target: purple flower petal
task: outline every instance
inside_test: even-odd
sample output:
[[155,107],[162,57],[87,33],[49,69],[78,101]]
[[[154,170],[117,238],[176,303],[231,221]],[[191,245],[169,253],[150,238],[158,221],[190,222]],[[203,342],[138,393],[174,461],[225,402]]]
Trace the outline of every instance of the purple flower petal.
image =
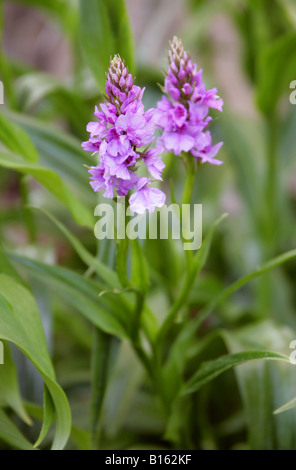
[[194,138],[186,133],[186,130],[182,131],[170,132],[165,132],[162,137],[162,140],[166,149],[175,153],[175,155],[180,155],[181,151],[188,152],[193,148],[195,142]]
[[152,213],[156,207],[161,207],[164,205],[166,198],[165,194],[160,190],[156,188],[150,188],[145,186],[140,189],[134,193],[132,195],[129,200],[131,210],[136,213],[143,214],[147,210]]

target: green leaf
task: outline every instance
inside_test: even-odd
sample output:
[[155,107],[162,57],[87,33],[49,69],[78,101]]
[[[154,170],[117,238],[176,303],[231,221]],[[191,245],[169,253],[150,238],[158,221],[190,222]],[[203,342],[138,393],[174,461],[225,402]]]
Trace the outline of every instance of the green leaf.
[[35,147],[30,139],[26,133],[17,125],[9,121],[4,115],[0,113],[0,141],[10,150],[14,153],[21,155],[28,161],[34,162],[38,162],[38,154]]
[[202,324],[220,304],[232,294],[238,290],[250,281],[287,261],[296,257],[296,250],[293,250],[277,257],[262,266],[246,276],[240,279],[227,288],[223,290],[202,309],[194,319],[184,324],[171,349],[169,357],[166,366],[166,375],[169,390],[173,388],[170,384],[170,380],[173,382],[178,382],[177,377],[181,377],[183,373],[187,359],[187,353],[194,342],[196,342],[196,333]]
[[[91,450],[89,447],[89,433],[86,431],[73,426],[72,425],[71,432],[71,437],[76,444],[79,450]],[[39,406],[30,402],[25,402],[25,407],[28,414],[34,418],[40,421],[42,421],[43,417],[43,411],[42,407]]]
[[[89,120],[90,115],[89,111],[89,107],[82,99],[82,93],[65,85],[61,80],[51,75],[41,72],[34,72],[23,73],[17,80],[14,85],[18,100],[22,105],[22,109],[29,113],[33,109],[41,102],[43,104],[44,100],[48,100],[49,104],[53,104],[54,112],[58,115],[63,114],[68,121],[75,135],[85,138],[85,125]],[[84,157],[87,157],[86,152]]]
[[78,311],[94,325],[107,333],[122,337],[126,337],[124,321],[127,321],[130,315],[128,308],[119,296],[109,295],[99,296],[98,293],[105,287],[95,281],[90,280],[68,269],[56,266],[47,265],[43,263],[18,256],[12,255],[12,260],[42,281],[48,286],[50,290],[64,300]]
[[0,244],[0,273],[4,273],[12,277],[21,283],[23,282],[21,278],[17,272],[11,264],[8,258],[3,250],[1,243]]
[[101,280],[102,279],[108,286],[120,288],[120,285],[116,273],[109,268],[97,258],[89,253],[75,236],[69,232],[67,228],[51,214],[47,211],[40,208],[34,207],[34,209],[40,210],[44,214],[55,224],[68,240],[71,244],[79,256],[86,265],[93,268]]
[[279,414],[292,409],[296,408],[296,397],[294,398],[278,408],[274,411],[274,414]]
[[[134,50],[132,33],[128,16],[127,11],[124,0],[109,0],[108,2],[104,2],[107,7],[110,24],[111,35],[115,42],[114,49],[115,53],[119,53],[122,58],[125,62],[129,69],[130,73],[134,74]],[[98,0],[102,3],[105,0]]]
[[132,273],[131,280],[132,286],[137,288],[143,293],[147,293],[149,286],[149,280],[148,267],[146,259],[144,255],[143,250],[139,242],[140,241],[136,239],[131,241],[131,265]]
[[34,447],[38,447],[43,441],[47,435],[50,427],[53,421],[54,413],[54,404],[52,400],[49,392],[45,385],[44,387],[44,393],[43,404],[44,402],[43,411],[43,417],[42,428],[39,437],[34,446]]
[[[219,122],[221,126],[223,134],[223,139],[225,143],[225,147],[229,153],[229,163],[235,172],[236,184],[250,215],[250,222],[254,224],[258,227],[261,222],[260,207],[258,200],[262,191],[262,182],[259,164],[260,160],[260,156],[264,151],[263,139],[262,138],[263,130],[258,126],[258,122],[254,123],[249,120],[243,119],[238,120],[236,117],[225,112]],[[249,138],[252,134],[252,139]]]
[[[115,370],[110,379],[110,385],[106,394],[104,405],[103,416],[102,416],[104,428],[108,428],[108,433],[115,436],[121,433],[129,421],[133,422],[133,427],[137,426],[141,428],[143,424],[146,430],[149,425],[149,420],[153,420],[152,415],[156,413],[159,420],[162,411],[160,406],[155,410],[155,406],[147,406],[143,403],[143,399],[139,405],[139,392],[143,383],[143,367],[134,353],[130,342],[126,341],[122,341],[120,347]],[[147,396],[147,393],[142,393]]]
[[9,345],[5,342],[4,349],[4,364],[0,365],[0,381],[1,385],[0,392],[0,407],[6,407],[8,406],[15,411],[16,414],[27,424],[32,424],[31,421],[24,408],[22,401],[18,384],[17,371],[15,366],[12,360],[10,352]]
[[218,306],[231,295],[235,292],[254,279],[271,270],[292,259],[296,257],[296,250],[292,250],[276,257],[271,260],[247,275],[241,278],[222,291],[220,294],[208,303],[195,319],[186,326],[181,333],[179,339],[182,337],[183,340],[191,338],[195,333],[200,326],[204,321],[214,310]]
[[289,363],[289,357],[279,353],[264,350],[262,351],[246,351],[234,354],[226,355],[212,361],[208,361],[202,364],[198,371],[193,376],[183,387],[182,394],[183,395],[196,392],[203,386],[224,372],[236,366],[250,361],[259,360],[281,360]]
[[26,355],[40,373],[50,394],[55,407],[57,418],[56,430],[52,447],[54,449],[60,449],[64,448],[69,436],[71,425],[71,414],[67,399],[64,393],[57,383],[52,365],[47,348],[46,341],[39,313],[34,299],[27,289],[10,277],[4,274],[0,274],[0,338],[13,343]]
[[94,226],[94,219],[88,208],[76,197],[75,193],[71,191],[61,178],[53,171],[35,163],[27,162],[17,155],[8,153],[0,152],[0,166],[33,176],[36,180],[52,193],[55,197],[68,207],[77,223],[92,229]]
[[192,268],[192,275],[195,280],[196,278],[204,266],[207,260],[210,249],[212,242],[213,237],[217,227],[229,214],[223,214],[210,228],[205,239],[200,248],[195,255],[193,259]]
[[[247,423],[250,449],[271,450],[290,450],[295,449],[296,441],[295,421],[296,417],[296,410],[292,410],[288,413],[274,415],[274,410],[279,408],[281,404],[290,399],[295,393],[296,381],[295,366],[290,363],[286,364],[280,361],[272,362],[261,361],[244,365],[235,369],[235,373],[240,391]],[[274,350],[284,354],[290,354],[289,346],[291,341],[295,338],[295,331],[284,325],[267,320],[250,324],[233,331],[223,331],[221,334],[226,344],[228,350],[233,353],[251,348],[259,349],[266,348]]]
[[30,442],[23,436],[17,428],[7,416],[4,411],[0,409],[0,439],[10,445],[12,449],[27,450],[34,450],[34,448]]
[[292,80],[295,80],[296,64],[296,32],[289,32],[265,47],[262,52],[259,58],[257,99],[258,105],[262,112],[267,115],[273,113],[283,92],[290,93],[289,86]]
[[95,77],[101,90],[104,90],[106,77],[105,76],[109,66],[110,58],[116,54],[120,54],[122,58],[126,63],[129,68],[131,73],[133,73],[133,57],[132,38],[124,0],[89,0],[87,2],[80,0],[80,34],[82,50],[87,63]]
[[[114,337],[99,330],[95,328],[92,355],[92,385],[91,408],[91,424],[90,422],[92,436],[94,444],[98,421],[100,417],[101,413],[106,390],[108,384],[108,380],[110,376],[110,371],[112,360],[112,354],[114,347]],[[117,339],[116,341],[116,347],[117,345]]]
[[[59,130],[48,123],[43,123],[39,120],[33,118],[26,115],[5,110],[5,115],[11,121],[20,126],[29,136],[37,149],[39,153],[39,164],[54,171],[64,181],[69,185],[76,197],[86,204],[90,207],[95,206],[96,202],[96,197],[89,185],[88,171],[82,166],[85,164],[90,166],[95,163],[94,158],[81,149],[81,141],[66,133]],[[88,120],[81,124],[85,126]]]
[[205,240],[202,244],[200,249],[195,256],[192,263],[192,267],[188,270],[180,292],[161,327],[159,334],[159,339],[163,337],[166,333],[179,311],[187,301],[197,276],[204,265],[207,259],[214,232],[219,223],[225,218],[226,214],[224,214],[213,224],[208,233]]

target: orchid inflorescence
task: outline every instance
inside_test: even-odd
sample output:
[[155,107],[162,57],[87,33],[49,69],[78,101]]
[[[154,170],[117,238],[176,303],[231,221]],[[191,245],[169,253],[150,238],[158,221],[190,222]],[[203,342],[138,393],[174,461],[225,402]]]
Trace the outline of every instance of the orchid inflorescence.
[[223,101],[217,94],[217,89],[206,90],[206,87],[202,80],[202,69],[197,72],[197,64],[192,64],[189,53],[185,51],[182,41],[175,36],[170,44],[169,57],[169,65],[168,72],[165,77],[165,83],[164,90],[165,94],[158,103],[155,115],[156,124],[164,132],[158,142],[165,151],[173,152],[175,155],[179,155],[183,152],[190,152],[196,159],[213,164],[221,164],[222,162],[214,158],[223,143],[221,142],[213,146],[210,130],[206,130],[212,118],[208,115],[210,107],[222,111]]
[[[160,156],[162,152],[169,151],[179,156],[183,152],[189,153],[198,161],[221,165],[222,161],[214,159],[223,142],[213,145],[210,131],[206,129],[210,123],[209,108],[215,108],[222,112],[223,100],[217,96],[217,89],[207,90],[202,80],[202,70],[198,71],[196,64],[192,64],[189,54],[185,51],[181,40],[175,37],[170,44],[169,59],[169,68],[165,78],[164,94],[156,107],[145,111],[142,100],[145,89],[135,85],[133,78],[123,60],[117,55],[111,60],[105,88],[106,94],[106,102],[100,104],[100,111],[96,106],[94,114],[98,121],[88,123],[87,130],[90,134],[90,139],[82,144],[84,150],[99,154],[99,164],[89,168],[91,186],[96,191],[104,190],[104,197],[113,199],[115,193],[119,196],[128,196],[131,210],[142,215],[147,210],[152,213],[156,207],[163,207],[166,197],[160,189],[149,186],[152,182],[151,177],[157,181],[162,181],[161,173],[165,166]],[[137,170],[144,165],[148,171],[149,177],[137,175]],[[155,134],[157,127],[163,132],[156,141]],[[156,142],[156,146],[150,147]]]

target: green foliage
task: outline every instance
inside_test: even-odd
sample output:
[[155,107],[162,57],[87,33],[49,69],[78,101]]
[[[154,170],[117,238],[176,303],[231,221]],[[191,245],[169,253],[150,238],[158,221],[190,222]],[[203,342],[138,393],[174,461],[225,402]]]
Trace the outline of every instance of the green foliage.
[[296,65],[296,33],[288,33],[262,49],[261,56],[259,59],[258,72],[258,90],[257,95],[258,105],[262,112],[268,115],[273,113],[279,99],[284,92],[287,94],[289,93],[289,85],[295,79]]
[[137,239],[132,241],[132,276],[131,281],[132,285],[138,289],[143,293],[146,294],[149,288],[149,282],[148,265],[146,260],[141,246]]
[[246,352],[223,356],[216,360],[203,363],[199,370],[192,376],[189,382],[185,384],[183,394],[194,393],[210,381],[217,377],[222,373],[236,366],[250,361],[263,359],[268,360],[281,360],[289,362],[289,357],[267,351],[246,351]]
[[0,392],[0,403],[1,407],[8,407],[14,410],[17,415],[27,424],[31,425],[31,421],[24,408],[23,405],[19,389],[18,381],[17,376],[17,371],[11,356],[8,344],[6,344],[4,348],[4,359],[5,361],[0,370],[1,389]]
[[27,174],[33,177],[41,184],[59,200],[68,207],[77,223],[84,226],[92,227],[93,218],[88,208],[83,205],[78,198],[76,198],[61,178],[53,171],[37,164],[26,162],[17,155],[10,153],[0,152],[0,165],[5,168],[19,171],[20,173]]
[[103,292],[104,286],[96,281],[90,280],[71,270],[56,266],[52,266],[33,260],[14,256],[13,259],[21,266],[37,278],[41,279],[53,292],[67,302],[97,327],[108,333],[114,334],[120,337],[125,337],[126,333],[122,324],[129,312],[124,306],[118,307],[118,303],[114,300],[114,296],[106,295],[99,296],[99,292]]
[[9,444],[12,448],[20,450],[34,450],[34,447],[30,443],[21,433],[18,429],[8,417],[2,409],[0,411],[0,437],[5,443]]
[[[296,449],[295,367],[289,363],[290,343],[296,337],[295,298],[295,189],[292,182],[295,169],[295,110],[289,102],[290,82],[296,79],[296,10],[292,0],[222,0],[189,0],[182,37],[204,70],[206,82],[217,86],[227,109],[212,122],[213,137],[224,141],[222,167],[201,166],[196,177],[188,166],[186,191],[181,159],[167,154],[163,186],[174,204],[182,198],[203,204],[204,241],[198,251],[186,254],[179,240],[96,240],[94,236],[94,208],[102,199],[90,189],[86,166],[96,165],[97,159],[81,149],[81,141],[86,139],[85,125],[92,119],[93,108],[103,100],[105,77],[111,56],[119,53],[134,74],[135,64],[132,32],[124,0],[18,1],[25,7],[41,10],[43,20],[53,22],[64,34],[73,57],[73,69],[67,81],[9,56],[4,47],[0,56],[1,78],[5,85],[5,105],[0,108],[0,339],[4,345],[4,364],[0,364],[0,449],[181,449]],[[220,28],[215,13],[219,12],[237,32],[236,50],[244,77],[255,99],[245,114],[235,111],[215,72],[224,56],[209,31]],[[140,35],[136,29],[139,57],[137,73],[141,86],[146,86],[145,106],[154,107],[159,96],[157,82],[162,80],[159,66],[153,67],[144,54],[150,22],[159,34],[159,51],[168,21],[164,10],[151,4],[151,15]],[[154,48],[158,37],[148,37]]]
[[[69,435],[71,424],[70,410],[66,397],[64,393],[57,383],[52,365],[47,348],[39,313],[33,297],[27,290],[13,279],[5,274],[1,274],[0,301],[1,314],[0,319],[0,337],[5,340],[14,343],[32,362],[41,375],[50,394],[57,414],[57,419],[55,436],[53,444],[53,449],[62,449],[66,443]],[[48,399],[44,403],[46,409],[45,416],[46,429],[48,427],[48,406],[52,406]]]
[[106,2],[103,0],[90,0],[87,2],[80,0],[80,37],[82,50],[86,61],[93,73],[98,83],[100,90],[103,91],[105,84],[105,75],[109,65],[110,59],[113,55],[118,54],[124,59],[132,74],[133,71],[133,52],[132,39],[125,6],[124,0],[109,0]]
[[4,116],[0,114],[0,139],[3,144],[10,150],[14,153],[22,155],[24,159],[34,163],[38,161],[38,155],[36,150],[30,139],[24,131],[16,125],[12,123]]

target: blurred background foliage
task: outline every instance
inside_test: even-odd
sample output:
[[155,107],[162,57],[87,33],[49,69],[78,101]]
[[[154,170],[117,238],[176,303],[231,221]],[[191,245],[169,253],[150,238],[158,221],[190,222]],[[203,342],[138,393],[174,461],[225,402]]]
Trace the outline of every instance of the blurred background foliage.
[[[212,127],[215,140],[225,141],[220,156],[224,163],[220,168],[203,166],[197,177],[193,202],[203,203],[203,233],[224,211],[230,215],[217,229],[206,264],[194,285],[189,301],[188,318],[196,318],[203,307],[233,282],[279,254],[295,248],[296,228],[296,148],[295,141],[296,107],[289,102],[290,82],[296,79],[296,6],[294,0],[126,0],[89,0],[1,1],[1,38],[0,77],[5,87],[5,105],[0,107],[0,232],[1,236],[0,275],[1,337],[19,348],[11,347],[12,362],[7,348],[5,366],[0,366],[0,448],[31,448],[43,421],[43,448],[49,448],[54,435],[55,448],[64,447],[71,422],[65,393],[70,404],[73,424],[68,448],[86,449],[90,447],[89,424],[92,380],[100,381],[102,394],[106,390],[98,432],[93,439],[104,449],[296,449],[295,409],[274,415],[274,411],[296,396],[296,372],[292,365],[271,361],[245,364],[226,372],[192,393],[174,399],[169,421],[127,339],[126,330],[130,313],[127,303],[112,296],[97,297],[106,284],[114,285],[109,269],[114,266],[114,246],[106,241],[98,243],[93,234],[95,221],[93,211],[100,198],[92,192],[84,164],[91,164],[92,158],[80,149],[80,142],[87,137],[85,127],[102,96],[106,72],[111,54],[120,53],[135,76],[138,85],[147,87],[144,97],[146,108],[154,106],[161,95],[158,85],[167,66],[165,52],[173,35],[180,36],[193,58],[203,70],[207,87],[216,86],[225,102],[224,113],[215,117]],[[290,355],[289,342],[296,338],[296,263],[290,261],[252,281],[221,303],[202,324],[186,350],[176,347],[165,367],[167,390],[173,393],[181,377],[191,379],[204,361],[251,349],[266,349]],[[183,277],[184,263],[181,246],[170,241],[146,240],[143,250],[149,263],[150,285],[148,303],[158,322],[162,321]],[[179,200],[184,176],[180,160],[167,154],[164,186],[169,196],[172,179]],[[101,376],[92,376],[91,355],[94,347],[106,355]],[[11,332],[5,322],[9,318],[10,304],[22,322]],[[172,343],[182,325],[176,323],[169,334]],[[156,322],[147,315],[148,330],[154,331]],[[56,410],[56,430],[49,426]],[[17,368],[22,400],[19,394],[14,363]],[[56,217],[39,210],[32,210],[29,206],[38,206]]]

